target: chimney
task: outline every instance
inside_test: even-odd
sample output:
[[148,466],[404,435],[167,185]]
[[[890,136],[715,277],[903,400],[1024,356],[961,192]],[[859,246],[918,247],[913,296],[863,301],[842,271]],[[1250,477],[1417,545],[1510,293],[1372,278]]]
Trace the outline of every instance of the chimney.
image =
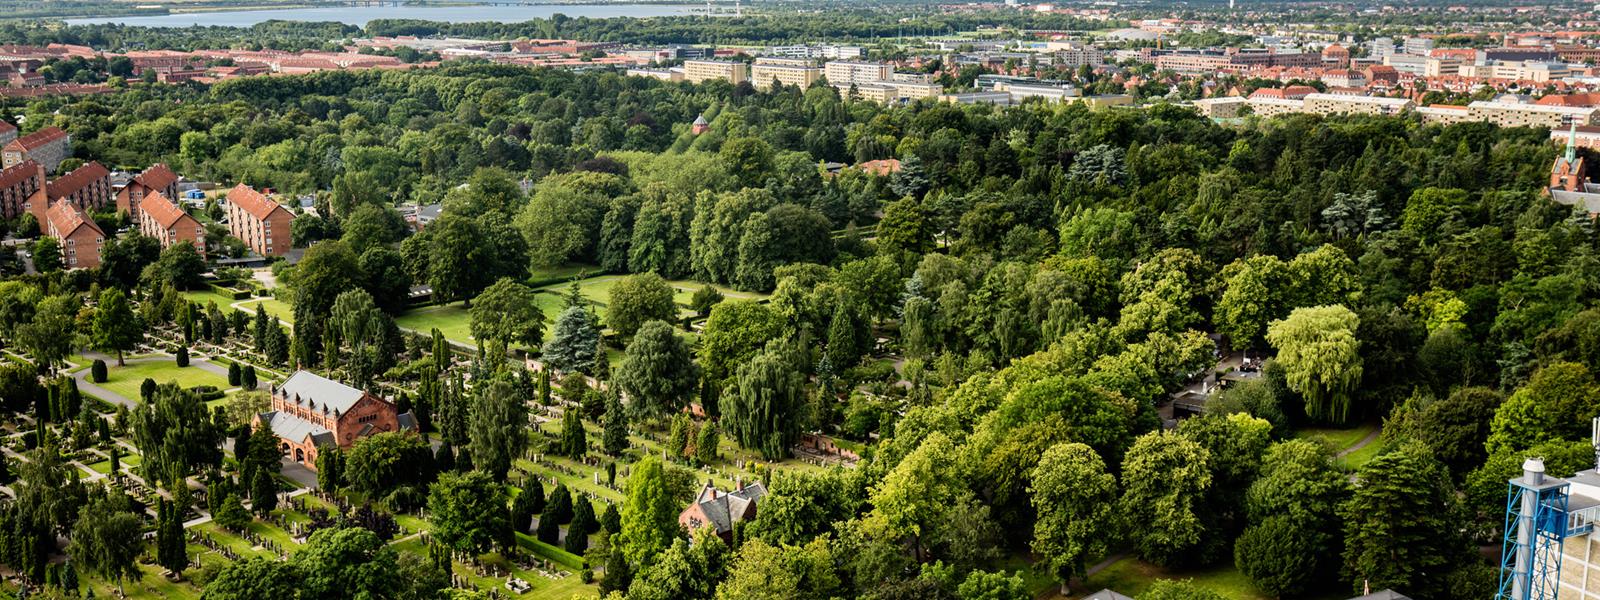
[[742,492],[745,486],[741,476],[736,478],[736,491]]

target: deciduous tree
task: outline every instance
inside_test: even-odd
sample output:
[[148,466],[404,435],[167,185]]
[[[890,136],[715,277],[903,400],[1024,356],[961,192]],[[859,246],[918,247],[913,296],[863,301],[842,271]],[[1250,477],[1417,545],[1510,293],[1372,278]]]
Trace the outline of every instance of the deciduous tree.
[[1070,578],[1083,576],[1087,562],[1103,555],[1115,529],[1116,480],[1107,470],[1101,458],[1087,445],[1073,443],[1054,445],[1042,455],[1032,473],[1031,502],[1039,516],[1034,526],[1032,548],[1046,559],[1065,588]]
[[1279,351],[1276,360],[1284,367],[1289,387],[1304,397],[1306,413],[1310,418],[1335,423],[1344,423],[1354,416],[1352,397],[1363,373],[1359,342],[1355,335],[1360,319],[1346,307],[1334,305],[1295,309],[1286,319],[1270,323],[1266,339]]
[[428,500],[428,509],[435,526],[433,534],[441,543],[460,551],[480,552],[494,545],[506,547],[512,538],[505,489],[492,475],[481,470],[461,474],[446,473],[431,487]]

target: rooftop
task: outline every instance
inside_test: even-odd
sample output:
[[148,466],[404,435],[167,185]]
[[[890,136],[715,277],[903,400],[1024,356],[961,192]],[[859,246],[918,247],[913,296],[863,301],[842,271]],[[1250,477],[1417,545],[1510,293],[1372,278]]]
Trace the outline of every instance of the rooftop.
[[7,148],[14,147],[26,150],[31,150],[68,136],[66,132],[53,126],[43,128],[34,132],[20,137],[7,144]]
[[258,415],[262,422],[266,423],[276,436],[286,440],[303,441],[309,436],[317,439],[317,445],[329,444],[334,443],[331,432],[322,426],[286,413],[274,411],[270,411]]
[[0,171],[0,188],[8,188],[34,177],[43,179],[43,167],[30,159],[22,162]]
[[148,189],[157,190],[162,190],[178,180],[179,176],[166,165],[158,163],[148,168],[133,179]]
[[265,219],[277,210],[286,210],[276,202],[266,197],[247,185],[240,183],[229,191],[226,198],[229,203],[239,206],[258,219]]
[[139,204],[139,208],[159,225],[164,228],[169,228],[183,218],[191,218],[183,210],[162,194],[158,192],[149,195]]
[[91,161],[56,179],[47,184],[47,197],[52,200],[69,196],[98,181],[109,178],[111,172],[96,161]]
[[317,406],[343,413],[351,408],[366,394],[362,391],[308,371],[298,371],[279,387],[279,393],[282,397],[291,399],[297,397],[304,400],[315,402]]
[[700,507],[701,511],[716,529],[720,533],[732,530],[734,523],[745,517],[750,506],[765,496],[767,492],[760,482],[745,485],[731,492],[723,493],[708,483],[700,491],[694,503]]
[[67,237],[82,227],[87,227],[103,238],[105,233],[77,207],[68,202],[56,202],[47,210],[46,215],[50,225],[59,237]]

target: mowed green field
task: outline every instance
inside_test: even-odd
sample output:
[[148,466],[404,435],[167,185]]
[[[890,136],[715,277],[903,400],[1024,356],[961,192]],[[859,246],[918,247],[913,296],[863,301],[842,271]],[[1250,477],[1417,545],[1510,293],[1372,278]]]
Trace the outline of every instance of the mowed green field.
[[[596,313],[604,320],[606,313],[606,306],[609,302],[612,289],[625,275],[602,275],[581,280],[578,285],[580,297],[594,305]],[[571,289],[570,282],[542,287],[537,290],[540,294],[540,305],[552,322],[566,306],[565,300]],[[682,318],[693,314],[689,308],[693,295],[708,284],[690,280],[668,280],[668,284],[674,289],[674,301],[680,308],[678,316]],[[767,294],[739,291],[719,285],[711,285],[727,299],[744,299],[761,301],[771,297]]]
[[213,302],[226,313],[227,308],[237,303],[236,309],[245,311],[253,314],[258,306],[263,306],[268,314],[292,325],[293,315],[292,305],[276,298],[256,298],[245,301],[238,301],[227,295],[212,288],[204,290],[187,291],[183,293],[186,298],[203,306]]
[[454,302],[448,304],[427,306],[411,309],[397,317],[395,321],[399,327],[425,334],[436,328],[450,341],[470,347],[476,343],[470,332],[470,318],[469,313],[463,302]]
[[108,361],[107,381],[98,385],[132,400],[140,399],[140,386],[147,377],[159,384],[175,381],[183,388],[191,388],[203,385],[209,385],[221,390],[230,388],[226,377],[205,370],[193,364],[188,367],[178,367],[172,358],[148,362],[130,363],[124,367],[117,367],[114,361]]

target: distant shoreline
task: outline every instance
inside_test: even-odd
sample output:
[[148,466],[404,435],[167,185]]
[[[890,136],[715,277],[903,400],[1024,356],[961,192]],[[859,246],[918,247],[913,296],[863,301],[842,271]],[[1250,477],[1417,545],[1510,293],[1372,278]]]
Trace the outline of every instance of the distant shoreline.
[[444,0],[393,6],[368,6],[314,3],[298,3],[290,5],[274,5],[170,7],[163,13],[133,13],[80,17],[52,17],[72,25],[118,24],[127,26],[168,27],[208,26],[247,27],[269,20],[309,22],[336,22],[361,27],[375,19],[411,19],[441,22],[518,22],[547,17],[559,13],[575,18],[598,18],[684,16],[703,13],[703,6],[682,1],[576,2],[520,2],[512,5],[502,2],[471,0]]

